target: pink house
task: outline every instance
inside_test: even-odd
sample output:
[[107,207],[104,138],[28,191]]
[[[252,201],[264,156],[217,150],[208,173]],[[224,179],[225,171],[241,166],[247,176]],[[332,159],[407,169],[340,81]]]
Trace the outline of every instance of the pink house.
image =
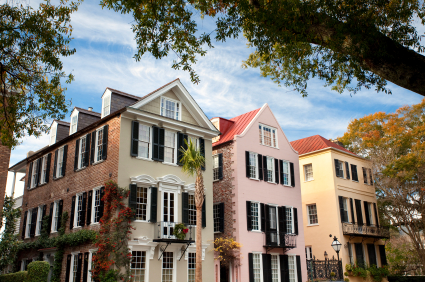
[[261,108],[228,120],[220,117],[210,119],[222,134],[213,140],[214,181],[213,185],[214,205],[214,226],[215,238],[222,236],[231,237],[242,244],[240,261],[229,266],[215,260],[215,282],[302,282],[307,280],[304,235],[302,220],[302,205],[300,185],[298,153],[293,149],[268,105],[266,104]]

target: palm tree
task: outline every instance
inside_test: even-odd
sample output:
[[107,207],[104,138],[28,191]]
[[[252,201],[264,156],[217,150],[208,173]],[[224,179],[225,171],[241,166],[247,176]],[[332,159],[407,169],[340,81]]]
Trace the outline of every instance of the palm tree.
[[202,207],[204,200],[204,189],[202,168],[205,163],[205,158],[201,154],[200,150],[197,150],[190,139],[189,144],[186,139],[185,142],[187,149],[179,148],[182,153],[181,162],[183,165],[182,170],[190,176],[196,175],[195,192],[196,218],[196,257],[195,282],[202,282],[202,232]]

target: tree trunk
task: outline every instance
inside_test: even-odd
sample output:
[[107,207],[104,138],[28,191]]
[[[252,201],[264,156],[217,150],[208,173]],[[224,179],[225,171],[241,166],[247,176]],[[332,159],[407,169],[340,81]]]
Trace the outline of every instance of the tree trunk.
[[204,189],[202,172],[200,168],[197,171],[196,181],[195,196],[195,203],[197,212],[196,213],[196,259],[195,280],[197,282],[202,282],[202,208],[204,200]]

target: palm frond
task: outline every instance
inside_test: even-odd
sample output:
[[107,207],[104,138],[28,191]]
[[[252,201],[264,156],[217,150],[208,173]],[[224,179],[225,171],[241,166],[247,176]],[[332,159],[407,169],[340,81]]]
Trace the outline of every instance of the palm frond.
[[179,148],[180,152],[182,152],[182,156],[180,160],[180,161],[183,165],[182,170],[190,176],[194,176],[197,172],[201,170],[202,166],[204,166],[205,160],[204,156],[202,156],[200,150],[195,148],[195,146],[191,140],[188,141],[184,139],[187,149],[183,148],[184,147]]

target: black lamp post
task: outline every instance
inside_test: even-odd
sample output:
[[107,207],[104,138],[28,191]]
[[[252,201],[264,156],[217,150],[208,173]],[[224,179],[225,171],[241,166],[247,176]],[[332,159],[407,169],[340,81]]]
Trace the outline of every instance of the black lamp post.
[[334,239],[334,240],[331,245],[336,252],[337,254],[338,262],[339,260],[339,252],[341,248],[342,244],[340,243],[336,237],[335,235],[333,239]]

